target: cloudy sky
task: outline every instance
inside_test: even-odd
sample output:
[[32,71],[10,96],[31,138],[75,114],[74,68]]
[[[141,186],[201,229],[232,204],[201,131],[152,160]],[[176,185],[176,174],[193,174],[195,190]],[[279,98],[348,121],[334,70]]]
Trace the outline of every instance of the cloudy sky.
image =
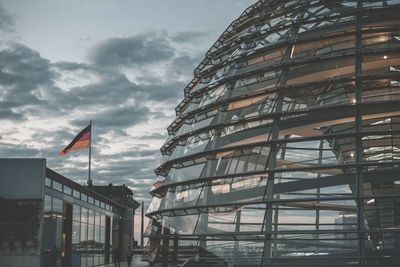
[[73,139],[76,134],[93,120],[92,176],[95,184],[126,184],[134,191],[136,199],[147,203],[151,200],[148,191],[156,177],[153,171],[162,155],[158,150],[167,137],[167,127],[174,117],[174,108],[183,97],[183,89],[192,77],[194,68],[199,64],[207,50],[231,22],[240,15],[245,8],[256,1],[253,0],[0,0],[0,157],[46,157],[48,167],[80,183],[84,183],[87,176],[87,149],[71,153],[63,157],[58,156],[58,152]]

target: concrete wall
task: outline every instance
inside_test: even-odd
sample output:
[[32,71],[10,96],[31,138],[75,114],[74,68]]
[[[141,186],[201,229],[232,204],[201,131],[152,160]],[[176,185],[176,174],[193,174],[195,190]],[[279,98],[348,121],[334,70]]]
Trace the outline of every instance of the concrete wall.
[[[42,202],[44,195],[44,180],[46,168],[46,159],[8,159],[0,158],[0,201],[7,203],[16,203],[13,201],[20,200],[19,203],[33,203]],[[40,249],[41,229],[32,229],[32,231],[38,231],[38,246],[34,252],[24,251],[17,251],[3,252],[0,256],[0,266],[25,267],[39,267],[41,262]],[[0,240],[3,247],[9,247],[16,243],[22,245],[25,241],[21,240],[20,233],[13,234],[10,240]],[[42,216],[40,210],[38,215]],[[12,223],[12,221],[7,221],[7,223]],[[18,229],[15,229],[18,232]]]
[[43,199],[44,189],[44,180],[46,168],[46,159],[8,159],[0,158],[0,197],[8,199]]
[[9,267],[40,267],[40,256],[1,256],[0,262],[0,266]]
[[127,208],[129,209],[124,210],[120,224],[120,242],[122,257],[122,259],[125,259],[127,253],[128,243],[131,247],[132,246],[133,238],[133,226],[132,228],[133,222],[133,209],[131,208]]

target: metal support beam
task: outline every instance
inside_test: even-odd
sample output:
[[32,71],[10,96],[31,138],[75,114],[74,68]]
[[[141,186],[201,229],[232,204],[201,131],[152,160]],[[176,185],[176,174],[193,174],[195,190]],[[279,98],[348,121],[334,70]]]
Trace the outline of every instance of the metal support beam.
[[[319,151],[318,165],[321,165],[322,163],[323,153],[324,139],[320,140]],[[319,232],[320,228],[320,209],[317,208],[316,211],[316,216],[315,221],[316,231]],[[316,192],[316,196],[318,200],[320,197],[320,187],[317,187]],[[315,238],[316,238],[318,244],[319,242],[319,234],[316,234]],[[321,178],[321,173],[317,173],[317,178]],[[321,247],[317,246],[317,253],[319,253],[320,248]],[[321,203],[319,202],[321,201],[317,200],[317,204]]]
[[[235,233],[236,234],[240,233],[241,217],[241,210],[238,210],[236,213]],[[236,263],[240,255],[238,254],[239,250],[239,241],[237,240],[235,241],[234,250],[234,258]]]
[[362,63],[363,59],[362,54],[362,19],[363,15],[362,11],[363,7],[363,0],[357,0],[356,30],[356,47],[355,70],[355,113],[356,147],[356,161],[357,165],[356,172],[356,193],[358,198],[357,201],[357,217],[358,239],[358,247],[359,265],[362,266],[365,264],[365,242],[366,240],[364,230],[364,221],[365,215],[363,194],[364,180],[363,169],[361,165],[363,162],[363,150],[362,139],[360,134],[362,131],[362,112],[360,106],[362,102],[362,81],[360,76],[362,75]]

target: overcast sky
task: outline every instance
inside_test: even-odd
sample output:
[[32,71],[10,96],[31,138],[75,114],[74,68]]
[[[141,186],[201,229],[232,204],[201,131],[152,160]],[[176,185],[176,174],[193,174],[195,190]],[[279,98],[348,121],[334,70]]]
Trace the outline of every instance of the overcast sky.
[[87,149],[74,152],[62,157],[58,153],[71,139],[93,119],[92,178],[95,184],[125,184],[133,190],[138,201],[150,202],[149,187],[157,179],[153,171],[161,156],[159,149],[167,137],[167,127],[175,117],[174,109],[183,97],[183,89],[192,77],[194,68],[200,63],[206,51],[233,20],[237,18],[255,0],[0,0],[0,157],[37,157],[46,158],[48,167],[80,183],[84,183],[87,176]]

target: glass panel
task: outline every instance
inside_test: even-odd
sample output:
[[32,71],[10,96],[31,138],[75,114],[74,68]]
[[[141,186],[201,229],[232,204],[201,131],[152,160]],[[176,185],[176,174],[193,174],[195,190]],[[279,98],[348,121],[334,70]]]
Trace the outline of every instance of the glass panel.
[[62,192],[62,184],[56,181],[53,181],[52,185],[53,189],[54,189],[58,191]]
[[75,190],[73,190],[73,197],[78,198],[76,199],[80,199],[81,195],[80,197],[80,192]]
[[[0,245],[0,266],[14,266],[19,261],[11,261],[8,259],[39,258],[42,252],[41,249],[42,244],[40,236],[41,223],[46,220],[50,220],[46,214],[44,219],[41,218],[42,207],[43,203],[41,201],[25,200],[12,200],[0,199]],[[45,198],[45,210],[49,211],[49,202],[52,198],[47,198],[47,201]]]
[[309,64],[299,65],[291,67],[290,72],[287,83],[289,85],[301,84],[306,83],[314,82],[336,78],[353,77],[355,68],[354,65],[354,58],[353,57],[349,58],[344,58],[328,60],[323,60]]
[[394,101],[400,99],[400,94],[399,90],[400,84],[400,78],[396,77],[391,78],[379,80],[372,80],[366,81],[362,83],[362,91],[363,102],[367,102]]
[[51,212],[52,202],[52,197],[48,195],[45,195],[44,202],[44,212],[47,213]]
[[80,235],[81,237],[80,230],[80,222],[74,221],[72,223],[72,247],[73,251],[79,251],[80,247]]
[[60,214],[62,214],[63,210],[63,201],[60,199],[53,197],[52,210],[54,212]]
[[95,220],[94,215],[94,211],[89,209],[88,218],[88,223],[90,224],[94,224],[94,218]]
[[72,193],[72,189],[69,187],[64,185],[63,190],[64,194],[71,195]]
[[87,261],[88,253],[87,255],[88,247],[88,235],[87,224],[85,223],[81,223],[80,236],[80,244],[81,250],[80,248],[81,254],[81,267],[83,266],[87,266]]
[[99,212],[95,212],[95,225],[100,225],[101,221],[100,223],[100,213]]
[[88,221],[88,210],[86,208],[82,207],[81,210],[81,221],[85,223],[89,222]]
[[103,228],[106,224],[106,218],[105,214],[102,213],[100,214],[101,218],[101,226],[103,226]]
[[81,209],[80,206],[76,205],[73,205],[73,220],[79,222],[80,222],[81,217],[80,216]]
[[87,253],[88,257],[87,258],[87,262],[88,266],[93,266],[93,257],[95,250],[95,248],[94,243],[95,245],[94,236],[94,225],[89,224],[88,227],[88,240]]
[[51,187],[52,185],[52,180],[50,178],[46,177],[45,180],[45,184],[47,187]]
[[383,54],[376,55],[372,55],[364,56],[363,59],[363,64],[362,66],[363,74],[370,74],[374,75],[381,74],[392,74],[397,69],[399,69],[400,65],[400,56],[396,54],[390,53],[390,55],[381,55]]
[[296,88],[292,90],[287,90],[283,92],[284,102],[283,111],[291,111],[308,110],[312,108],[316,108],[325,106],[336,105],[352,105],[355,103],[354,88],[354,82],[337,82],[335,83],[327,83],[322,85],[318,85],[303,87]]
[[81,200],[85,202],[89,201],[88,200],[88,198],[86,194],[81,193]]

